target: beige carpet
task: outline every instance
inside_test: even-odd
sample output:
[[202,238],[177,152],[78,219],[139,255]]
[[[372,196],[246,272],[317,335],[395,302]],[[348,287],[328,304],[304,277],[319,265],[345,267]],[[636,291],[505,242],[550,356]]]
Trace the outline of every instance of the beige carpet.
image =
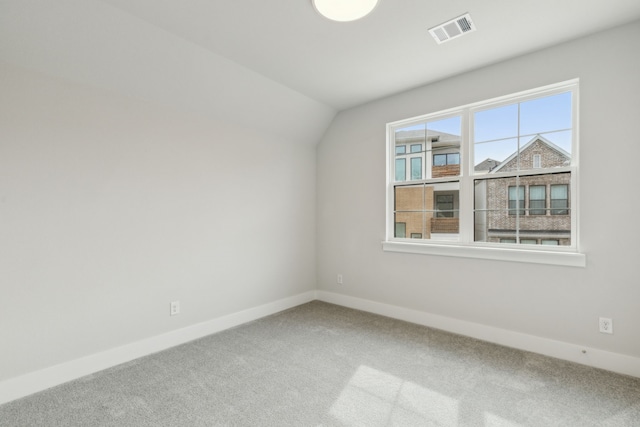
[[578,426],[640,426],[640,380],[475,340],[407,323],[320,302],[314,302],[92,375],[70,383],[0,406],[0,426],[415,426]]

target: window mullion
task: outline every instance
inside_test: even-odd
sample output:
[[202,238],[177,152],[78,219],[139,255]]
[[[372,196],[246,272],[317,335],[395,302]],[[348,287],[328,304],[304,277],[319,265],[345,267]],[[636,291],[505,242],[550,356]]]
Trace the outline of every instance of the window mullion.
[[473,139],[471,133],[472,127],[472,116],[467,108],[462,114],[461,142],[462,154],[461,152],[460,185],[459,207],[460,227],[460,239],[462,243],[470,243],[474,241],[474,194],[473,171]]

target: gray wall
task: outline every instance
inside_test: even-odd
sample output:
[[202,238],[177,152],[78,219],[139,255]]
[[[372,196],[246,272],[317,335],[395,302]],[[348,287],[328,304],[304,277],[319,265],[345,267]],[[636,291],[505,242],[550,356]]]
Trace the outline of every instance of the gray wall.
[[[640,283],[636,270],[639,251],[636,245],[640,227],[636,218],[640,203],[637,193],[637,160],[640,156],[640,147],[637,125],[640,114],[640,59],[635,41],[640,40],[640,22],[635,23],[529,54],[343,112],[336,117],[318,148],[318,227],[317,280],[319,289],[546,338],[632,356],[640,357]],[[381,245],[385,231],[385,123],[580,77],[580,158],[579,215],[580,247],[587,255],[587,267],[581,268],[382,252]],[[614,321],[614,335],[599,334],[598,316],[612,317]],[[344,285],[336,285],[337,273],[344,275]]]
[[[108,91],[68,82],[0,62],[0,344],[0,381],[294,295],[315,289],[315,147],[313,143],[253,130],[248,115],[246,127],[179,112]],[[180,299],[183,313],[169,317],[169,302]]]

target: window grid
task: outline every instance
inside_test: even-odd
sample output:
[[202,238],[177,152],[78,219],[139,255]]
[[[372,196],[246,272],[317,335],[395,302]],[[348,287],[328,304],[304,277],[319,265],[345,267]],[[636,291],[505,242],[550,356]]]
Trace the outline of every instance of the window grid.
[[[474,241],[473,215],[469,216],[469,212],[476,212],[473,197],[473,182],[484,179],[487,173],[473,171],[473,156],[475,145],[472,137],[460,143],[460,153],[454,153],[432,154],[429,165],[420,163],[424,173],[420,183],[438,183],[439,177],[429,177],[424,171],[432,167],[457,163],[461,166],[458,177],[461,194],[460,207],[461,214],[460,233],[461,241],[481,245],[486,242]],[[571,192],[568,184],[539,185],[511,186],[520,190],[510,196],[507,208],[509,213],[513,212],[516,217],[527,216],[571,215]],[[538,98],[568,92],[572,93],[572,122],[575,123],[575,96],[577,85],[574,81],[566,85],[561,85],[521,99],[513,98],[499,101],[506,105],[515,103],[520,111],[520,104]],[[488,109],[500,104],[487,103],[480,106],[469,106],[459,110],[451,110],[440,115],[426,116],[424,123],[457,116],[461,118],[462,126],[467,134],[466,123],[470,124],[472,130],[474,125],[473,114],[477,109]],[[497,173],[495,177],[508,176],[526,176],[538,174],[543,175],[550,173],[541,166],[541,156],[537,154],[529,157],[529,167],[538,171],[522,171],[522,173]],[[576,157],[574,154],[564,166],[554,169],[553,173],[569,173],[571,186],[575,186],[575,175]],[[576,247],[575,218],[572,214],[570,232],[570,246]],[[538,245],[557,246],[558,239],[536,239]],[[570,128],[552,129],[543,135],[569,131],[574,134],[575,125]],[[518,151],[522,148],[524,136],[517,139]],[[530,243],[535,239],[518,238],[518,241]],[[400,123],[389,129],[399,129],[404,123]],[[518,155],[516,159],[519,171],[521,159]],[[511,238],[503,238],[498,241],[511,242]],[[390,132],[391,141],[394,141],[394,133]],[[463,151],[467,159],[462,163]],[[497,138],[488,142],[495,142],[501,140]],[[577,144],[574,137],[572,145]],[[413,174],[411,179],[415,179],[417,175]],[[443,210],[434,206],[434,210]],[[430,151],[425,147],[424,152]]]

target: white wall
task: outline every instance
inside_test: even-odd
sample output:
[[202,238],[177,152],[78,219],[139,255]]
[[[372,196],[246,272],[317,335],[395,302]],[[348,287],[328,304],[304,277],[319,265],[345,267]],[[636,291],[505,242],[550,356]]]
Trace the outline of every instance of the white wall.
[[[0,381],[202,322],[315,289],[315,146],[309,142],[262,133],[244,127],[182,113],[100,89],[74,84],[0,62],[0,377]],[[182,314],[169,317],[169,301],[181,300]]]
[[[340,113],[335,119],[318,148],[318,286],[320,290],[383,303],[459,320],[519,333],[640,358],[640,281],[637,274],[640,200],[637,196],[637,163],[640,156],[638,121],[640,114],[640,58],[636,44],[640,37],[640,21],[631,24],[461,75]],[[383,252],[381,246],[385,230],[385,123],[562,81],[580,77],[580,247],[587,255],[587,268],[566,267]],[[614,335],[599,334],[597,326],[599,315],[614,319]],[[336,285],[336,273],[344,274],[344,285]]]

